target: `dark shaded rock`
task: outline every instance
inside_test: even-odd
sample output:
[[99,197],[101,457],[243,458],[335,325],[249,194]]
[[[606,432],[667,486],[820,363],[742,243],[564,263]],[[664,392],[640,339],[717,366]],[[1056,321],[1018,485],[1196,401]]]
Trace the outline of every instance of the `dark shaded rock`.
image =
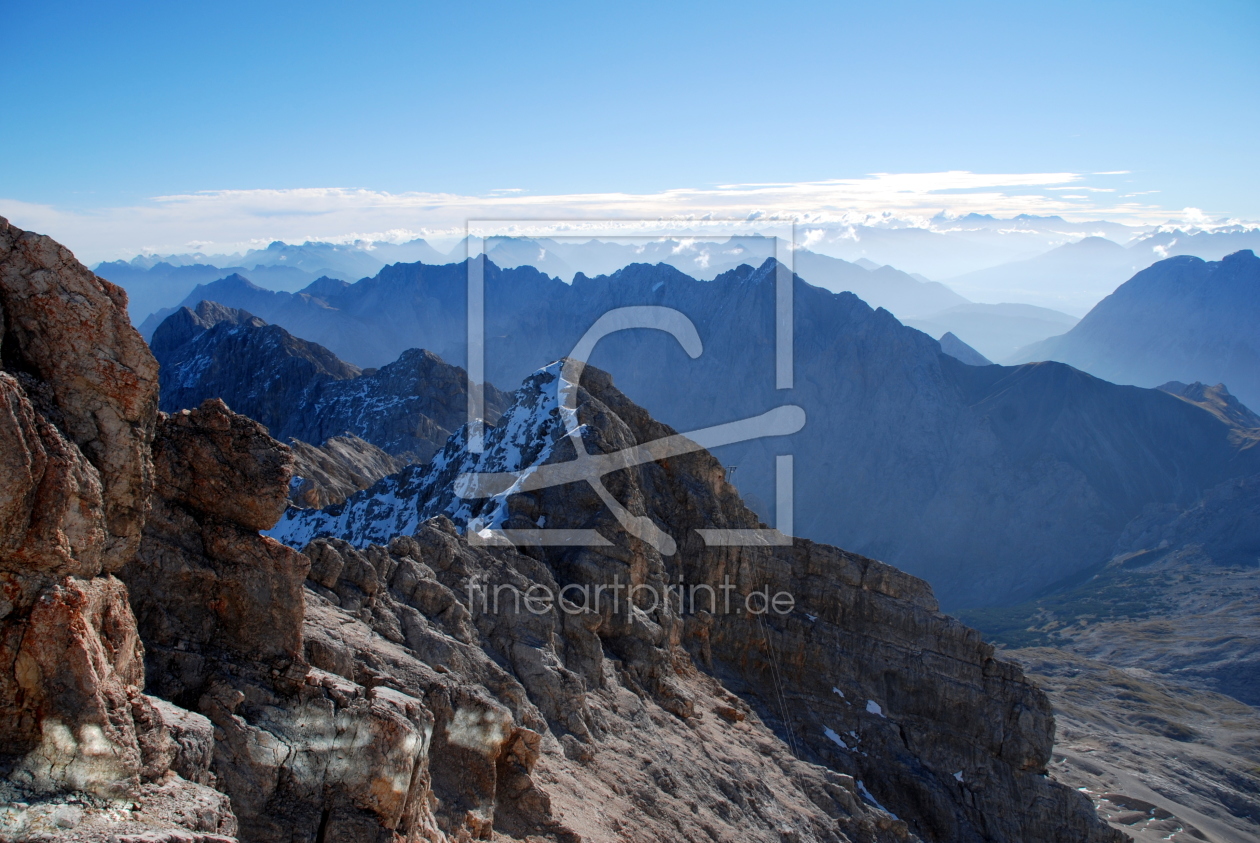
[[220,400],[207,400],[199,409],[161,417],[153,449],[158,491],[138,556],[123,570],[148,648],[150,687],[160,696],[193,704],[224,665],[236,661],[270,670],[300,684],[305,665],[301,658],[302,585],[309,562],[302,555],[256,533],[274,523],[286,506],[293,459],[288,448],[270,438],[260,424],[230,411]]

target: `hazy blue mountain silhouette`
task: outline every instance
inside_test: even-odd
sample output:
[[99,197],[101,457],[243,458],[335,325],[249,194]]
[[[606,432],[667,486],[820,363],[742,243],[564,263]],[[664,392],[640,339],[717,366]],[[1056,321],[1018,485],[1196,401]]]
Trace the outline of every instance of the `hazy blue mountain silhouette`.
[[971,346],[960,339],[952,333],[947,332],[938,339],[943,352],[969,365],[978,366],[993,365],[991,361]]
[[420,238],[403,244],[379,243],[370,245],[309,242],[302,244],[271,243],[267,248],[234,255],[171,255],[159,260],[144,255],[127,261],[101,262],[92,271],[125,288],[129,295],[129,313],[134,323],[141,326],[150,314],[161,314],[142,331],[147,337],[161,320],[174,311],[195,286],[237,274],[266,289],[295,292],[324,276],[349,281],[375,274],[385,264],[403,261],[445,262],[445,256]]
[[990,359],[1004,361],[1023,347],[1069,330],[1080,320],[1062,312],[1033,305],[1012,303],[990,304],[969,302],[951,307],[940,312],[918,317],[902,318],[902,322],[939,338],[946,332],[953,333]]
[[1138,271],[1159,258],[1146,250],[1131,250],[1109,239],[1092,236],[1059,246],[1035,257],[975,271],[948,279],[952,286],[970,297],[991,301],[995,298],[1008,298],[1015,294],[1024,302],[1034,301],[1040,306],[1071,312],[1078,317],[1096,302]]
[[1260,407],[1260,261],[1251,250],[1242,250],[1210,263],[1189,255],[1170,258],[1139,272],[1091,310],[1071,331],[1021,350],[1014,359],[1023,361],[1051,359],[1064,362],[1111,381],[1153,387],[1169,381],[1223,383],[1248,407]]

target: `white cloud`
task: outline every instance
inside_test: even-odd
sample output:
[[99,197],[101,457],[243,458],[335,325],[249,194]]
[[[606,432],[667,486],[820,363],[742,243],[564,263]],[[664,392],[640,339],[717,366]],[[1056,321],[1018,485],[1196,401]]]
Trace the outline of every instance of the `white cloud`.
[[445,240],[463,235],[468,219],[567,219],[578,234],[587,220],[632,219],[667,220],[740,219],[768,221],[794,219],[809,229],[827,229],[831,237],[852,236],[853,226],[930,227],[939,213],[951,218],[976,213],[1000,216],[1058,214],[1075,220],[1105,217],[1121,222],[1150,223],[1168,220],[1167,209],[1134,203],[1101,204],[1105,197],[1085,202],[1084,193],[1109,191],[1085,184],[1087,176],[1074,173],[995,174],[949,171],[933,173],[876,173],[864,177],[788,183],[725,184],[707,188],[677,188],[650,194],[610,193],[539,195],[517,188],[496,190],[482,196],[419,192],[396,193],[352,188],[225,190],[162,196],[131,206],[78,210],[0,199],[0,213],[22,227],[48,233],[72,248],[85,261],[130,257],[141,252],[186,252],[193,243],[203,252],[234,252],[276,240],[350,242],[357,240],[400,242],[417,237]]

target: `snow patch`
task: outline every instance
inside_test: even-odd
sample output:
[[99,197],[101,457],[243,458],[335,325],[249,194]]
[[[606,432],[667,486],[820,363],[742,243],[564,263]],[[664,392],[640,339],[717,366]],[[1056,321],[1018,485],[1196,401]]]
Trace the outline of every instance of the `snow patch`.
[[824,731],[825,736],[843,749],[848,750],[848,746],[835,731],[828,727]]
[[[481,531],[500,529],[509,516],[508,500],[531,472],[551,459],[556,444],[568,438],[557,396],[562,363],[557,362],[535,372],[514,395],[514,401],[495,427],[487,429],[483,452],[475,455],[466,448],[468,426],[455,432],[427,466],[413,465],[338,504],[322,510],[289,508],[276,526],[266,534],[298,550],[314,539],[324,537],[341,538],[358,547],[386,543],[395,536],[413,534],[425,520],[444,514],[461,530]],[[461,499],[454,494],[455,481],[461,474],[517,472],[520,477],[512,487],[492,497],[481,499]]]
[[866,787],[860,779],[856,784],[858,790],[865,800],[881,811],[882,811],[895,820],[899,820],[899,817],[879,803]]

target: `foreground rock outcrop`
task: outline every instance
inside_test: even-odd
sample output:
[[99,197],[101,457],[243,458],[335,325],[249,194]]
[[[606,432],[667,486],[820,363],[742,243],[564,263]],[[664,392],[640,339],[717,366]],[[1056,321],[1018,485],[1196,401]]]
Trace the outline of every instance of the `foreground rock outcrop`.
[[311,669],[303,653],[304,583],[310,563],[306,556],[258,534],[284,512],[293,463],[290,449],[272,439],[260,424],[230,411],[220,400],[207,400],[199,409],[161,417],[153,449],[158,491],[138,556],[121,574],[128,580],[147,651],[151,690],[206,714],[216,727],[215,770],[240,819],[242,836],[248,840],[288,840],[290,832],[324,840],[391,840],[395,831],[410,840],[423,840],[432,822],[424,795],[426,752],[432,719],[421,700],[385,689],[366,688]]
[[[143,647],[122,581],[113,576],[137,551],[152,486],[151,442],[157,406],[157,365],[125,316],[126,294],[82,268],[67,251],[49,239],[21,231],[0,219],[0,538],[0,787],[0,838],[19,839],[49,829],[98,840],[102,822],[120,831],[166,829],[232,834],[237,828],[227,798],[209,788],[209,723],[144,694]],[[130,806],[121,815],[118,800]]]

